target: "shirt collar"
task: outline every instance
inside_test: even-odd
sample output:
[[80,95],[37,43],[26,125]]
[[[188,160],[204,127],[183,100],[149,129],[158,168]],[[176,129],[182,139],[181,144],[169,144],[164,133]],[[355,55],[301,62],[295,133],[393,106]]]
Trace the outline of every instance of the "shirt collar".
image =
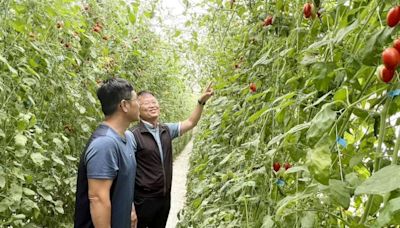
[[111,127],[107,124],[103,122],[103,123],[99,124],[102,126],[109,129],[109,133],[111,133],[107,135],[114,137],[118,140],[120,140],[124,143],[126,143],[126,141],[127,135],[125,130],[124,135],[124,137],[120,135]]
[[152,129],[157,129],[159,125],[158,122],[155,126],[149,122],[145,121],[146,120],[141,120],[147,128]]

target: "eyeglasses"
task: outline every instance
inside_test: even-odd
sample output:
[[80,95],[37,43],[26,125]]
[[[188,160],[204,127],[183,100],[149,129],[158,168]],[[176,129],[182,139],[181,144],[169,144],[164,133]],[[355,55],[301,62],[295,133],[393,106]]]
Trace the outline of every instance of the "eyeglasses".
[[151,102],[143,102],[142,101],[141,106],[145,106],[154,105],[154,106],[159,104],[158,103],[157,101],[153,101]]
[[131,98],[127,99],[122,99],[120,102],[120,107],[122,105],[123,101],[134,101],[138,99],[136,98],[133,99]]

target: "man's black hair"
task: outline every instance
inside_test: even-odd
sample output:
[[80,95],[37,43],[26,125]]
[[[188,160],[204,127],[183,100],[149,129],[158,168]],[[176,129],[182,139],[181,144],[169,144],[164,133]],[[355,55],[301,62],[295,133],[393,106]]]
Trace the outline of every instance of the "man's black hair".
[[102,108],[103,113],[107,116],[111,115],[115,113],[119,104],[123,99],[128,100],[132,98],[133,86],[129,82],[124,79],[118,78],[111,78],[106,80],[105,80],[101,86],[97,91],[97,96],[100,101]]

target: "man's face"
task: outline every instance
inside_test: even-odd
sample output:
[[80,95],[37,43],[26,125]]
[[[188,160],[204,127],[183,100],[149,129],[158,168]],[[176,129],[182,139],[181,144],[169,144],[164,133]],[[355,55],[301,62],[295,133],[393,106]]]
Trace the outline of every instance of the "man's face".
[[160,114],[160,109],[159,104],[156,98],[150,94],[144,94],[139,97],[140,111],[140,116],[143,120],[147,121],[151,120],[155,121],[154,120],[158,119],[158,118]]
[[127,100],[128,104],[128,114],[131,121],[135,121],[139,120],[139,113],[140,115],[139,108],[139,104],[137,95],[135,91],[131,91],[132,95],[130,100]]

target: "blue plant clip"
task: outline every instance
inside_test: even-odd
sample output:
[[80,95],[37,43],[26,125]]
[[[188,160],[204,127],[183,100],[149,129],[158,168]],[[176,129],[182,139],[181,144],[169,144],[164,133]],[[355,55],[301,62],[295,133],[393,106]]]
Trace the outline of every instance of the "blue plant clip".
[[387,93],[389,97],[394,98],[395,96],[399,96],[400,94],[400,89],[395,89],[397,90],[390,91]]
[[281,187],[283,187],[285,185],[285,181],[281,179],[278,179],[276,182],[277,185]]
[[336,140],[338,144],[344,147],[347,147],[347,141],[344,139],[340,137],[336,137],[338,138]]

